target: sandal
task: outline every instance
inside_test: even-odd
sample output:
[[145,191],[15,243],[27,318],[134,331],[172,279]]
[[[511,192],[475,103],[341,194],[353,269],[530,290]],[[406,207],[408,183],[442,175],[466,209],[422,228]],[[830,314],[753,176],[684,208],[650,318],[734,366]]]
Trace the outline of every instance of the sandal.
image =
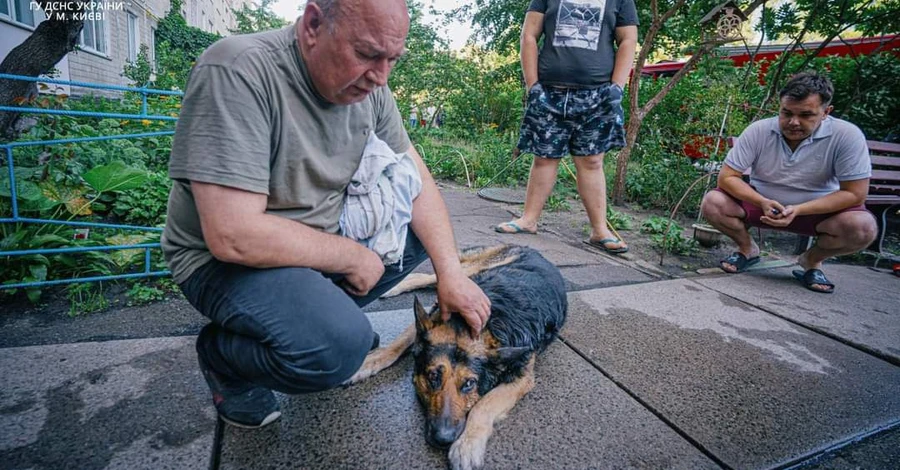
[[519,233],[532,234],[532,235],[537,233],[537,231],[526,230],[514,222],[504,222],[494,227],[494,230],[499,233],[508,234],[517,234]]
[[624,244],[624,242],[617,238],[605,238],[598,240],[584,240],[584,243],[602,250],[611,254],[619,254],[628,252],[629,250],[627,245],[615,247],[609,247],[610,244]]
[[[737,251],[720,261],[720,269],[725,272],[731,274],[735,274],[744,272],[750,267],[760,261],[760,257],[756,256],[749,258]],[[725,268],[725,263],[732,265],[735,269],[733,271]]]
[[[833,293],[836,286],[826,278],[823,271],[819,269],[810,269],[805,271],[801,269],[791,271],[793,276],[802,282],[807,289],[820,293]],[[818,288],[813,286],[816,285],[823,286],[826,288]]]

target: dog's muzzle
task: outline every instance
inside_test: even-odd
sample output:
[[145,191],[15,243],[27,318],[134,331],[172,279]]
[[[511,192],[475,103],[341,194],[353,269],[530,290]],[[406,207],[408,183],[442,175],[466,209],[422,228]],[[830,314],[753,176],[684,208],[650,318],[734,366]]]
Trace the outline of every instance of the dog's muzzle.
[[426,428],[426,439],[430,446],[441,448],[448,448],[459,436],[465,428],[465,419],[454,425],[449,418],[438,417],[427,421]]

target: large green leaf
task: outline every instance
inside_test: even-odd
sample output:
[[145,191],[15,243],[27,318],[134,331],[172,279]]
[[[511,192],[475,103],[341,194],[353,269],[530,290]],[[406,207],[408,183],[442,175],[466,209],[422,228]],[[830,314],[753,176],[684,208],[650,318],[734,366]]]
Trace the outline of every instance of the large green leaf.
[[16,249],[19,245],[29,234],[24,230],[18,230],[11,233],[2,239],[0,239],[0,250],[4,251],[9,250]]
[[[43,198],[42,194],[40,189],[34,182],[20,179],[17,173],[16,187],[17,193],[17,199],[28,201],[35,201]],[[0,176],[0,196],[11,198],[12,196],[8,175],[5,173]]]
[[46,234],[42,235],[38,235],[30,240],[30,244],[32,247],[51,248],[62,246],[67,246],[71,244],[70,241],[63,237],[53,234]]
[[110,164],[94,168],[82,175],[86,183],[99,193],[111,191],[120,191],[137,188],[144,184],[148,180],[148,176],[146,172],[137,168],[129,167],[122,161],[115,161]]

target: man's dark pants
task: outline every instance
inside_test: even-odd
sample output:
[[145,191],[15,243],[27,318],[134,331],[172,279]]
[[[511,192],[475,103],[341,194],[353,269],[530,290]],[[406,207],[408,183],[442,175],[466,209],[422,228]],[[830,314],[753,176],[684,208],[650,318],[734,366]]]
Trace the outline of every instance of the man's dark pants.
[[213,260],[195,271],[180,287],[193,306],[212,321],[201,332],[197,340],[213,370],[228,377],[241,379],[283,393],[294,394],[320,391],[335,387],[351,377],[361,365],[375,338],[371,325],[361,309],[397,284],[427,257],[421,243],[409,229],[401,271],[398,265],[386,266],[385,273],[373,289],[364,297],[351,296],[339,287],[342,276],[322,273],[308,268],[283,268],[257,269]]

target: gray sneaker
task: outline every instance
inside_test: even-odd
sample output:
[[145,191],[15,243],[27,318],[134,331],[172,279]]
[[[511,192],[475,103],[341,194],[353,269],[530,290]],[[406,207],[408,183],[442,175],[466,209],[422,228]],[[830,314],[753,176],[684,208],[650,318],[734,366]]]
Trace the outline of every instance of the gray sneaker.
[[201,341],[197,342],[198,361],[201,371],[212,393],[213,401],[220,418],[225,422],[238,427],[252,429],[263,427],[277,420],[281,415],[276,398],[271,390],[242,380],[229,378],[216,372],[210,367],[205,358],[205,354],[201,347]]

